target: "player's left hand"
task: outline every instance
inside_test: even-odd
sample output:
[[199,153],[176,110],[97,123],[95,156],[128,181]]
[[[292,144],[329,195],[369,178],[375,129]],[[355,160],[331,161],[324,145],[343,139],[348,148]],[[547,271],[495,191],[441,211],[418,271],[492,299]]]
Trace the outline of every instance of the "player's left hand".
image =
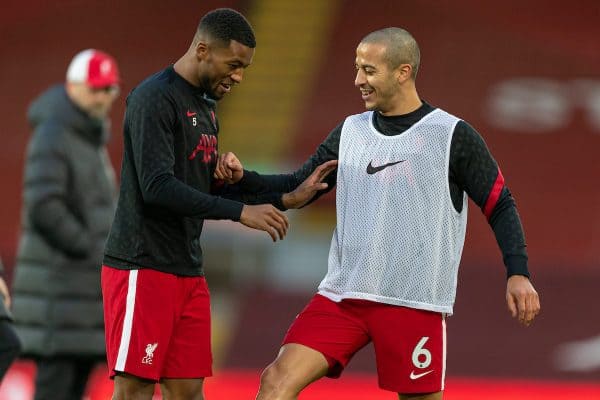
[[241,163],[235,154],[231,152],[221,154],[218,158],[217,163],[214,175],[213,174],[214,178],[222,180],[229,184],[234,184],[238,182],[242,179],[243,175],[243,167]]
[[526,276],[518,275],[514,275],[508,278],[507,285],[506,297],[508,308],[514,318],[518,318],[518,321],[525,326],[529,326],[540,311],[540,305],[539,296],[530,281]]

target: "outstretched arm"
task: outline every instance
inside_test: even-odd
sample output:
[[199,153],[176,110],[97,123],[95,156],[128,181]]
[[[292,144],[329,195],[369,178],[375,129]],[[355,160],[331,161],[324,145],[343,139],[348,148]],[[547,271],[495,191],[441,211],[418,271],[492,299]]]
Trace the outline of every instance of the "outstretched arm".
[[[336,127],[318,147],[313,155],[297,170],[291,174],[269,175],[259,174],[253,171],[244,170],[238,159],[231,153],[224,154],[219,158],[214,177],[230,184],[235,184],[237,192],[260,194],[280,194],[285,193],[290,194],[294,193],[291,198],[286,196],[287,207],[280,200],[278,204],[269,201],[281,209],[300,207],[311,203],[333,188],[336,183],[337,175],[331,172],[336,168],[330,168],[335,163],[329,163],[338,159],[339,144],[343,122]],[[315,188],[314,183],[325,183],[313,193],[311,198],[306,201],[300,193],[309,193]]]
[[[291,192],[282,194],[269,192],[266,185],[257,185],[248,189],[248,191],[244,191],[244,185],[239,185],[238,190],[227,190],[223,191],[223,195],[229,198],[235,198],[247,203],[257,203],[265,201],[276,205],[283,209],[300,208],[306,204],[320,191],[326,190],[329,185],[324,181],[327,177],[337,166],[337,160],[330,160],[316,167],[308,177]],[[243,177],[244,171],[240,161],[234,153],[228,152],[220,156],[217,165],[214,177],[234,186]]]
[[323,191],[327,189],[329,185],[325,180],[329,174],[337,168],[338,160],[330,160],[320,165],[298,186],[291,192],[282,195],[282,203],[286,209],[301,208],[314,198],[319,191]]

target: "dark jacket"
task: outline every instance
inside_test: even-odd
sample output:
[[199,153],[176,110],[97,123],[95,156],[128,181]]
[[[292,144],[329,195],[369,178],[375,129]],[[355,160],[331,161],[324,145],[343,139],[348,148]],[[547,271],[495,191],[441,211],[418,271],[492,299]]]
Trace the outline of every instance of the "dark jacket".
[[23,343],[24,355],[43,356],[64,355],[101,356],[105,353],[102,303],[100,283],[100,271],[104,244],[113,218],[116,196],[114,173],[105,146],[109,134],[104,123],[81,110],[69,99],[62,85],[51,88],[34,101],[29,110],[28,116],[34,132],[28,146],[25,163],[22,226],[13,286],[13,312],[18,333]]

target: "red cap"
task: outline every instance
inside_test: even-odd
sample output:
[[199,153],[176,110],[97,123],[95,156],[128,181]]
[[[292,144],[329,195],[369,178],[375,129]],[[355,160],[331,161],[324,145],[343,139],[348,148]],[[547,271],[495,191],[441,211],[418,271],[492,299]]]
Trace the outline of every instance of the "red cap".
[[101,51],[93,49],[87,49],[77,54],[73,59],[69,65],[66,78],[68,82],[79,83],[84,83],[93,88],[98,88],[117,85],[120,81],[117,63],[113,57]]

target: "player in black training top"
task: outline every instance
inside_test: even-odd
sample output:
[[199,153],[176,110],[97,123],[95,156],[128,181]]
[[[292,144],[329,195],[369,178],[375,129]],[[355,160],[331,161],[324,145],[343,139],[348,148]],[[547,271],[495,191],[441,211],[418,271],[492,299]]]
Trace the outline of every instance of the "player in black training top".
[[[288,228],[287,216],[270,204],[246,205],[242,203],[279,202],[279,196],[238,195],[213,177],[217,158],[219,124],[215,112],[215,103],[242,81],[244,71],[251,63],[255,46],[254,33],[247,20],[232,9],[218,9],[208,13],[202,18],[189,49],[177,62],[143,81],[128,95],[124,126],[124,155],[122,165],[120,195],[115,218],[106,246],[102,274],[107,356],[111,376],[115,380],[113,400],[152,399],[155,383],[161,381],[164,398],[197,399],[202,397],[203,378],[211,375],[210,322],[209,292],[203,275],[200,237],[204,219],[229,219],[268,233],[274,241],[284,237]],[[323,184],[310,179],[301,189],[312,195]],[[240,185],[246,190],[254,191],[242,181]]]

